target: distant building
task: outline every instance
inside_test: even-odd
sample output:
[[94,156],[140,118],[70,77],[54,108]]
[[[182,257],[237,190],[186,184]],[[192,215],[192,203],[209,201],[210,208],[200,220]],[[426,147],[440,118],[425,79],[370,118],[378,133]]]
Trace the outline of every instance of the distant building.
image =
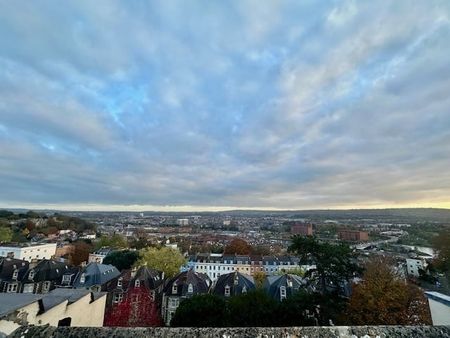
[[185,226],[189,225],[189,219],[177,219],[176,223],[181,226]]
[[286,272],[299,269],[308,270],[311,266],[299,265],[299,258],[294,256],[259,256],[237,255],[226,255],[209,253],[211,254],[198,254],[190,257],[188,263],[187,268],[192,269],[197,272],[206,274],[213,281],[217,280],[221,275],[237,271],[248,275],[252,276],[257,272],[263,272],[267,275],[272,275],[281,272]]
[[44,259],[51,259],[55,255],[57,243],[22,243],[18,244],[0,245],[0,256],[14,258],[28,261]]
[[312,236],[313,234],[313,228],[311,223],[297,223],[291,226],[291,234],[295,235]]
[[253,277],[249,275],[238,273],[240,272],[234,272],[226,274],[220,276],[216,282],[212,285],[211,293],[223,297],[229,297],[247,293],[247,292],[255,289],[255,285]]
[[163,319],[166,325],[169,325],[180,303],[184,300],[198,294],[207,294],[212,281],[206,275],[190,270],[180,273],[168,281],[163,290],[162,307],[162,313]]
[[428,291],[424,293],[428,299],[429,306],[431,314],[432,320],[432,325],[450,325],[450,296],[437,292]]
[[301,289],[305,287],[306,283],[300,276],[289,274],[285,274],[278,276],[268,276],[265,282],[264,287],[266,291],[270,296],[276,300],[281,301],[292,295],[297,292]]
[[97,263],[102,264],[105,257],[115,251],[111,248],[107,247],[102,247],[102,248],[94,252],[89,254],[88,263]]
[[75,326],[102,327],[103,323],[106,298],[106,294],[102,293],[94,293],[87,290],[63,289],[57,289],[44,295],[4,293],[0,294],[0,336],[3,334],[8,335],[22,325]]
[[341,240],[346,241],[350,241],[359,242],[368,241],[369,239],[368,233],[364,231],[354,230],[344,230],[344,229],[338,231],[338,238]]
[[427,263],[424,259],[418,258],[410,258],[406,259],[406,266],[407,274],[411,276],[418,277],[420,277],[420,270],[421,270],[425,271],[428,264]]

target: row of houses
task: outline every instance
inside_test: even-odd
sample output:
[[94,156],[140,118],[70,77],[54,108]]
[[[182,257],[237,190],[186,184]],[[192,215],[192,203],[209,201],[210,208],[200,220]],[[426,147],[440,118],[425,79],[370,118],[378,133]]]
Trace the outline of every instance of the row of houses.
[[272,256],[250,255],[228,255],[209,253],[205,253],[190,256],[187,265],[186,270],[192,270],[196,272],[205,274],[213,281],[217,280],[221,275],[233,272],[240,272],[248,275],[253,276],[257,273],[261,272],[266,275],[270,275],[302,269],[306,271],[315,266],[309,265],[301,265],[298,257],[292,256]]

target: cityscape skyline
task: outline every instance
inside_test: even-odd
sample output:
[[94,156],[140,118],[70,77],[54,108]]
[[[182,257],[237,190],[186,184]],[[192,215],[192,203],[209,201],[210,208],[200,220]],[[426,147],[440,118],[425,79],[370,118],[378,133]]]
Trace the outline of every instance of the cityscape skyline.
[[64,6],[55,6],[53,1],[17,4],[3,1],[0,7],[0,208],[19,208],[64,210],[183,211],[212,211],[242,209],[287,210],[430,207],[450,208],[450,44],[450,1],[415,2],[389,1],[366,3],[352,1],[326,2],[268,1],[262,6],[256,1],[209,2],[156,1],[148,2],[67,1]]

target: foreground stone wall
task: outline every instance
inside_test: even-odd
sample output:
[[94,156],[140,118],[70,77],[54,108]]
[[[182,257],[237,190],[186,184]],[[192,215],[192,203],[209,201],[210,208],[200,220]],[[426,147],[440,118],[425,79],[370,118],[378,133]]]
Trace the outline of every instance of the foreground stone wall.
[[398,326],[371,326],[349,327],[299,327],[277,328],[109,328],[65,327],[31,326],[29,327],[22,327],[9,336],[15,338],[29,338],[33,337],[44,338],[121,338],[142,338],[146,337],[165,338],[173,338],[177,337],[190,338],[204,337],[205,338],[248,338],[252,337],[265,338],[311,338],[315,337],[322,338],[373,338],[412,337],[450,338],[450,326],[408,326],[404,327]]

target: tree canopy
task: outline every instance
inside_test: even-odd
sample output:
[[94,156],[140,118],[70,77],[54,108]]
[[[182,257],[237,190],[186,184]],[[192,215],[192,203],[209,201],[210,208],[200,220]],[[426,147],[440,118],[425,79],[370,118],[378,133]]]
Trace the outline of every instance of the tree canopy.
[[231,240],[229,244],[225,247],[224,252],[224,254],[230,254],[247,255],[251,253],[252,252],[252,248],[245,240],[238,238],[234,238],[236,239]]
[[321,242],[313,236],[294,236],[289,251],[294,253],[300,257],[300,261],[305,264],[311,264],[315,265],[315,269],[311,269],[304,274],[311,278],[317,278],[320,283],[322,292],[326,292],[326,286],[330,284],[337,286],[342,282],[346,281],[361,269],[353,262],[352,251],[348,245],[341,243],[337,244],[333,244],[325,242]]
[[126,248],[128,247],[128,243],[126,239],[122,236],[118,234],[114,234],[111,236],[101,236],[99,240],[97,241],[96,246],[97,249],[104,247],[119,248]]
[[171,321],[170,325],[176,327],[220,327],[227,326],[228,322],[228,312],[225,300],[215,295],[207,294],[203,295],[197,295],[183,301],[178,307],[174,316]]
[[145,266],[158,270],[163,271],[166,277],[173,277],[180,271],[180,267],[186,263],[186,260],[180,252],[174,249],[167,247],[157,248],[151,247],[141,249],[140,254],[140,258],[135,264],[136,267]]
[[110,264],[114,266],[120,271],[131,268],[139,258],[139,252],[135,251],[125,250],[123,251],[115,251],[109,254],[104,258],[103,263],[106,264]]
[[347,311],[349,319],[352,325],[427,325],[431,324],[429,310],[427,301],[422,291],[415,285],[406,283],[395,271],[390,261],[384,258],[377,258],[368,263],[363,277],[363,281],[355,285],[349,304]]
[[5,226],[1,226],[0,229],[0,242],[10,242],[12,238],[13,234],[13,233],[10,227]]
[[438,234],[433,240],[433,247],[438,253],[436,265],[437,268],[442,271],[450,272],[450,229],[445,229]]

